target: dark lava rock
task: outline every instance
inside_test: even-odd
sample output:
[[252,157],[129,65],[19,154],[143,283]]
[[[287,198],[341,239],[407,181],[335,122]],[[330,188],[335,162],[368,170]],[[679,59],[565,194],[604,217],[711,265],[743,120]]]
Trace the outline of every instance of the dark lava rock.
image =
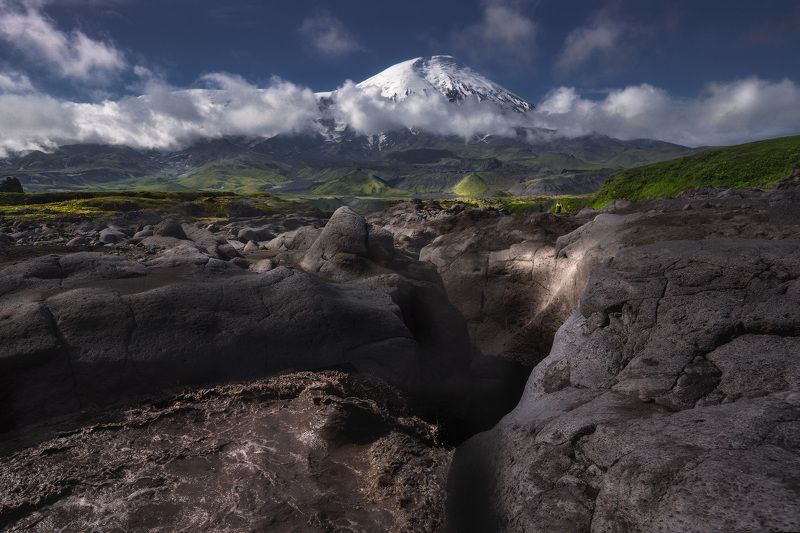
[[244,243],[250,241],[259,242],[268,241],[276,237],[275,236],[270,227],[255,228],[249,227],[245,227],[240,230],[237,235],[238,240]]
[[610,262],[593,270],[578,309],[559,330],[549,356],[535,367],[519,405],[492,430],[474,437],[457,450],[451,475],[450,508],[454,531],[800,531],[800,367],[800,240],[707,239],[700,241],[671,241],[623,249]]
[[173,219],[164,220],[154,227],[153,232],[154,236],[169,237],[184,240],[189,240],[181,224]]
[[0,183],[0,192],[23,193],[24,191],[22,186],[20,182],[16,177],[12,176],[5,176]]
[[70,418],[60,421],[61,435],[51,436],[38,427],[3,443],[17,446],[17,452],[0,457],[0,529],[50,531],[174,531],[187,528],[198,531],[442,531],[444,485],[451,452],[437,445],[436,428],[408,415],[399,395],[383,383],[334,372],[290,374],[263,381],[198,390],[103,414],[100,419]]

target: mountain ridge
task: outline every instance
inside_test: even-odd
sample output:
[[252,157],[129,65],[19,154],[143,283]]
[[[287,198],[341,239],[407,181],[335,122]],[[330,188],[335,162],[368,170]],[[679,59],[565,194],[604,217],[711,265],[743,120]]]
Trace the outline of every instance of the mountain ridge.
[[[316,94],[320,108],[330,113],[317,121],[315,130],[265,137],[232,135],[203,138],[176,150],[139,149],[121,145],[99,144],[66,144],[51,152],[33,151],[0,159],[0,172],[19,178],[27,190],[62,190],[117,189],[182,191],[207,190],[248,193],[261,192],[313,193],[317,192],[376,191],[382,194],[448,194],[466,175],[475,174],[492,190],[523,194],[594,192],[612,173],[636,165],[664,160],[692,152],[690,148],[655,140],[622,141],[598,134],[569,139],[552,131],[520,126],[503,135],[481,132],[471,135],[431,133],[422,128],[397,127],[371,134],[361,133],[346,123],[336,119],[333,111],[341,95],[337,91]],[[356,87],[390,103],[387,113],[398,112],[402,102],[412,98],[432,98],[469,115],[473,109],[490,109],[504,116],[523,118],[534,110],[533,105],[449,56],[430,56],[411,59],[392,66],[359,83]],[[369,176],[380,176],[381,183],[354,180],[362,168]],[[225,105],[225,94],[214,94],[215,100]],[[321,186],[328,180],[340,180],[328,186]]]

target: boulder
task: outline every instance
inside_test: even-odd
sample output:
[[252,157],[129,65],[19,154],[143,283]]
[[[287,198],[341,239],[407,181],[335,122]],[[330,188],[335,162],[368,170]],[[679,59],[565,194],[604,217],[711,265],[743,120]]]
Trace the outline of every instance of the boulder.
[[0,182],[0,192],[20,193],[24,192],[23,188],[20,182],[16,177],[12,176],[5,176]]
[[275,266],[271,259],[266,258],[261,260],[257,261],[249,266],[250,270],[257,273],[263,273],[272,270]]
[[307,251],[301,263],[302,268],[312,272],[318,272],[330,263],[339,264],[346,270],[350,268],[358,268],[357,263],[368,255],[368,232],[366,220],[350,208],[345,206],[337,209],[332,216],[315,242]]
[[251,254],[257,252],[260,248],[258,244],[255,241],[251,240],[247,242],[247,243],[242,250],[242,253],[247,254]]
[[153,228],[153,233],[155,236],[176,238],[174,239],[189,240],[181,224],[177,221],[173,219],[165,219]]
[[275,236],[272,232],[270,226],[264,226],[266,227],[258,228],[247,227],[240,229],[237,235],[238,240],[244,243],[251,241],[259,242],[262,241],[268,241],[274,238]]
[[152,229],[144,229],[139,231],[138,231],[133,235],[132,239],[140,241],[148,237],[154,236],[154,233]]
[[305,226],[297,229],[282,233],[264,244],[264,248],[270,252],[292,251],[305,252],[312,246],[319,236],[323,229]]
[[101,243],[108,244],[114,244],[122,242],[128,240],[128,236],[124,233],[118,229],[109,227],[100,231],[99,235],[99,239]]

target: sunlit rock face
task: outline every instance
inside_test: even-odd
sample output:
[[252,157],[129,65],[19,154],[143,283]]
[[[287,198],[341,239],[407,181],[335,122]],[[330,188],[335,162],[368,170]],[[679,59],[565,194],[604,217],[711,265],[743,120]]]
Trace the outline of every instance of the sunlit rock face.
[[199,390],[142,404],[133,409],[108,412],[89,422],[76,417],[61,420],[60,424],[74,424],[68,433],[36,443],[41,436],[35,427],[24,436],[32,446],[0,459],[0,526],[5,530],[70,530],[173,531],[183,528],[220,531],[264,530],[277,531],[326,531],[346,529],[360,531],[432,531],[441,527],[445,476],[451,452],[436,445],[436,428],[408,415],[402,397],[383,383],[334,372],[290,374],[268,380]]
[[695,241],[668,241],[621,250],[609,263],[592,271],[578,309],[558,331],[550,355],[535,367],[520,404],[491,431],[476,436],[458,450],[451,476],[453,516],[467,530],[475,526],[513,531],[591,530],[661,531],[754,530],[793,530],[800,527],[800,509],[796,493],[800,436],[800,365],[796,356],[800,347],[800,240],[716,239]]

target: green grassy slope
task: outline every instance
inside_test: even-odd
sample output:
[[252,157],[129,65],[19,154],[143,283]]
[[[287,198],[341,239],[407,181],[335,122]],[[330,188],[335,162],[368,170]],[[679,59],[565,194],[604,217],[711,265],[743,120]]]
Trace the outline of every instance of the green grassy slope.
[[212,190],[234,192],[241,194],[251,194],[266,191],[275,186],[286,182],[287,180],[281,171],[285,170],[274,163],[244,159],[227,159],[211,162],[178,177],[177,182],[180,186],[188,190]]
[[394,196],[407,195],[407,193],[390,187],[387,183],[370,173],[362,170],[357,170],[344,176],[320,183],[313,186],[309,191],[315,194],[327,195],[364,196],[372,197],[381,196]]
[[491,192],[491,188],[488,183],[476,173],[471,173],[466,175],[457,183],[453,189],[453,191],[456,195],[463,196],[480,196],[488,194]]
[[615,199],[639,199],[663,196],[673,196],[683,191],[703,187],[772,187],[783,177],[791,173],[793,166],[800,165],[800,135],[728,147],[708,149],[689,156],[625,170],[612,176],[597,193],[594,204],[597,208]]

